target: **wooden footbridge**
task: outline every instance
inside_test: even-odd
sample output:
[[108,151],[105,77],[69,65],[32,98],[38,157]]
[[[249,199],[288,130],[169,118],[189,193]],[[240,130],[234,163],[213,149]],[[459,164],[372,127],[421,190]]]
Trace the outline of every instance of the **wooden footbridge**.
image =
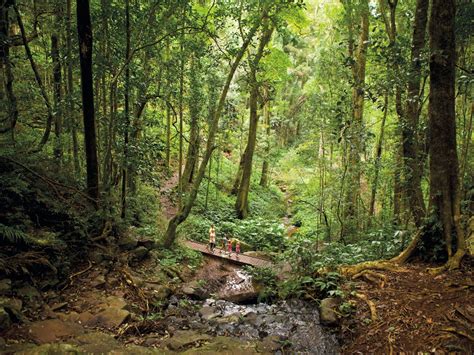
[[206,255],[209,255],[213,257],[224,259],[228,260],[234,263],[245,265],[250,265],[256,267],[270,267],[273,265],[271,261],[251,256],[241,254],[237,255],[234,251],[229,255],[227,252],[219,248],[215,248],[213,252],[209,250],[208,245],[192,241],[186,241],[185,244],[188,247],[192,249],[200,252]]

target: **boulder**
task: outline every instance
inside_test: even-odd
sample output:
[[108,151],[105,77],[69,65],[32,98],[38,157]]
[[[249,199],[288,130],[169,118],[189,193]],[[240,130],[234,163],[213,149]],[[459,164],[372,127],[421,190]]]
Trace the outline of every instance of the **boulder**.
[[176,331],[172,337],[164,341],[163,345],[169,349],[175,351],[181,351],[204,342],[208,341],[212,339],[212,337],[206,334],[201,334],[194,331],[186,330],[181,331]]
[[127,304],[123,297],[115,296],[111,295],[106,298],[106,303],[109,307],[121,309],[125,308]]
[[131,251],[130,253],[133,261],[140,261],[142,260],[148,255],[149,251],[146,247],[142,246],[139,246]]
[[136,239],[131,236],[127,235],[122,235],[124,236],[120,237],[117,243],[120,248],[124,250],[131,250],[135,248],[136,248],[138,243]]
[[164,285],[160,285],[147,283],[147,287],[151,289],[152,291],[154,301],[157,302],[165,301],[172,294],[171,290],[168,286]]
[[199,311],[199,312],[201,316],[204,320],[210,320],[219,316],[219,312],[213,307],[207,306],[203,306]]
[[78,346],[81,350],[87,354],[108,354],[114,351],[122,348],[122,344],[111,335],[100,332],[92,332],[90,333],[84,334],[75,338],[71,342]]
[[230,276],[225,284],[218,292],[218,298],[235,303],[243,303],[253,301],[257,299],[259,294],[258,288],[254,285],[250,276],[243,272],[239,271],[235,274]]
[[94,278],[91,282],[91,286],[95,288],[99,288],[106,284],[105,276],[101,274],[100,274]]
[[73,312],[67,313],[56,313],[56,316],[60,319],[67,322],[73,322],[81,324],[85,324],[91,320],[94,316],[88,311],[86,311],[82,313]]
[[87,321],[85,325],[93,327],[97,326],[110,329],[115,328],[119,326],[129,318],[130,314],[127,310],[116,308],[110,307],[97,314]]
[[35,343],[39,344],[43,344],[53,342],[65,337],[71,337],[83,334],[85,329],[80,325],[72,322],[66,322],[59,319],[48,319],[50,320],[39,321],[32,323],[29,327],[29,333],[30,337]]
[[28,347],[17,352],[16,353],[27,355],[29,354],[33,355],[42,354],[49,354],[53,355],[58,354],[80,354],[82,353],[79,348],[78,348],[73,345],[65,343],[56,343],[52,344],[45,344],[38,346],[32,347]]
[[331,325],[336,324],[338,320],[336,310],[337,308],[339,303],[337,299],[333,298],[326,298],[321,301],[320,308],[320,319],[321,323]]
[[203,300],[207,298],[208,298],[209,294],[201,287],[199,285],[196,281],[191,281],[183,286],[182,288],[182,292],[187,295],[191,297],[191,298]]
[[204,344],[198,348],[192,348],[185,352],[185,354],[194,354],[198,355],[207,354],[216,354],[237,355],[244,354],[248,355],[253,354],[259,354],[260,352],[256,350],[256,342],[252,341],[244,340],[237,338],[230,337],[224,336],[217,336]]

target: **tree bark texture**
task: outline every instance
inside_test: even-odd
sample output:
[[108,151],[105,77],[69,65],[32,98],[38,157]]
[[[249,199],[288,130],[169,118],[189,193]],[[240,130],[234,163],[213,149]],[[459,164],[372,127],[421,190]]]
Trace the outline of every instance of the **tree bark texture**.
[[274,29],[264,22],[262,34],[257,51],[254,58],[250,63],[250,87],[249,106],[250,114],[249,131],[242,169],[242,175],[239,188],[237,194],[235,209],[238,218],[243,219],[247,217],[249,212],[248,207],[248,198],[252,171],[253,159],[256,143],[257,130],[259,117],[258,112],[259,84],[257,77],[258,68],[260,61],[264,54],[264,49],[269,42]]
[[130,55],[130,38],[131,34],[130,23],[130,5],[129,0],[125,0],[125,34],[126,39],[125,58],[126,62],[125,73],[125,81],[124,104],[125,125],[124,132],[124,144],[122,174],[122,193],[121,200],[122,204],[121,213],[121,218],[125,218],[127,207],[127,190],[129,158],[129,147],[130,113],[130,63],[129,59]]
[[386,93],[384,99],[384,107],[383,105],[384,110],[381,125],[380,132],[376,147],[374,167],[374,177],[372,185],[371,194],[370,206],[369,211],[369,216],[373,217],[375,213],[375,209],[376,195],[378,186],[379,178],[379,173],[381,164],[382,148],[384,140],[385,124],[388,112],[388,93]]
[[[363,124],[365,82],[366,60],[368,43],[369,25],[369,12],[368,3],[364,1],[360,10],[360,26],[359,39],[352,69],[352,73],[354,84],[352,92],[352,119],[350,123],[349,153],[348,170],[348,179],[351,183],[347,185],[345,210],[344,215],[350,232],[358,225],[358,207],[360,196],[360,182],[361,178],[360,155],[362,151],[361,133]],[[351,45],[352,41],[349,41],[349,53],[352,57],[353,47],[351,50]],[[350,28],[350,33],[354,30]]]
[[412,41],[410,74],[407,85],[407,97],[404,117],[402,123],[402,142],[404,161],[404,170],[405,190],[409,203],[410,208],[415,224],[418,228],[422,226],[426,211],[421,185],[421,181],[423,174],[423,164],[419,152],[419,145],[418,141],[419,131],[419,122],[421,98],[420,96],[422,52],[425,45],[425,36],[427,24],[429,0],[417,0]]
[[67,104],[69,115],[69,119],[71,127],[71,131],[73,147],[73,156],[75,177],[79,176],[80,171],[79,146],[77,132],[77,121],[74,112],[74,104],[73,99],[74,95],[73,76],[72,40],[72,28],[71,24],[72,16],[72,0],[67,0],[66,5],[66,42],[67,64],[67,91],[68,93]]
[[[440,238],[444,237],[448,258],[457,262],[463,256],[465,251],[464,234],[461,226],[459,173],[456,138],[455,91],[455,0],[433,0],[432,4],[429,29],[430,37],[430,89],[429,112],[430,202],[430,212],[441,226]],[[457,250],[456,257],[452,259],[453,255],[453,235],[457,237]]]
[[7,111],[9,124],[7,127],[0,129],[0,133],[4,133],[11,131],[12,140],[14,140],[14,131],[18,118],[18,113],[17,100],[13,88],[14,78],[10,56],[9,29],[9,10],[12,4],[12,2],[8,0],[0,0],[0,65],[3,72],[2,78],[4,82],[3,84],[5,88],[8,105]]
[[93,45],[92,30],[89,4],[89,0],[77,0],[77,26],[79,45],[79,54],[81,70],[81,79],[82,99],[84,126],[84,133],[87,171],[87,188],[89,196],[97,201],[99,196],[99,179],[97,153],[95,122],[94,100],[92,66],[92,51]]
[[182,184],[183,192],[187,190],[192,182],[198,161],[199,157],[199,110],[201,97],[200,92],[200,82],[198,76],[198,72],[200,69],[200,65],[195,62],[200,59],[193,58],[191,62],[191,75],[189,87],[190,92],[189,103],[188,103],[190,118],[190,131],[189,142],[186,157],[186,161],[182,177]]
[[54,155],[56,160],[59,165],[62,159],[62,126],[63,122],[62,113],[62,97],[61,82],[62,84],[61,66],[59,48],[59,39],[57,34],[53,34],[51,37],[51,55],[53,63],[53,93],[54,115],[54,126],[55,140]]
[[264,88],[264,96],[263,94],[264,104],[263,108],[264,112],[263,117],[264,117],[264,121],[266,137],[265,154],[264,160],[262,164],[262,169],[260,181],[260,186],[265,187],[268,185],[269,162],[270,146],[270,135],[271,131],[270,118],[270,100],[268,87],[267,84]]

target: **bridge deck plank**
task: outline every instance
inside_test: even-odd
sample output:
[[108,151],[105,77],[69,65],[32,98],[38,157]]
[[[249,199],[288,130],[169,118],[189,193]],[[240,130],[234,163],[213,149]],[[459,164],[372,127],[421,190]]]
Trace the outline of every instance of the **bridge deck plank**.
[[250,265],[256,267],[268,267],[272,266],[272,262],[263,259],[245,255],[242,254],[238,255],[234,252],[229,255],[228,253],[219,248],[215,248],[213,253],[208,249],[207,245],[200,243],[192,241],[186,241],[185,245],[192,249],[200,252],[204,254],[232,261],[232,262],[246,265]]

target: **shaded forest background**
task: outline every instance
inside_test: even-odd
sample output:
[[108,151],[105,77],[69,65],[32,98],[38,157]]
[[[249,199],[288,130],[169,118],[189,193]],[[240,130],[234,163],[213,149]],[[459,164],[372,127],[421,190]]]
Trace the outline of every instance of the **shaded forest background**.
[[81,256],[91,244],[101,245],[126,232],[152,238],[165,247],[171,247],[177,235],[205,241],[210,223],[216,223],[219,237],[225,234],[242,240],[246,248],[280,252],[305,274],[321,267],[394,257],[404,250],[396,261],[404,261],[414,253],[426,260],[456,267],[470,244],[468,223],[474,212],[472,21],[474,8],[471,1],[366,1],[163,1],[26,1],[0,0],[0,54],[2,83],[0,87],[1,191],[0,236],[7,247],[0,256],[3,267],[15,273],[36,264],[48,264],[42,253],[55,250],[55,258],[66,258],[60,250],[68,249]]

